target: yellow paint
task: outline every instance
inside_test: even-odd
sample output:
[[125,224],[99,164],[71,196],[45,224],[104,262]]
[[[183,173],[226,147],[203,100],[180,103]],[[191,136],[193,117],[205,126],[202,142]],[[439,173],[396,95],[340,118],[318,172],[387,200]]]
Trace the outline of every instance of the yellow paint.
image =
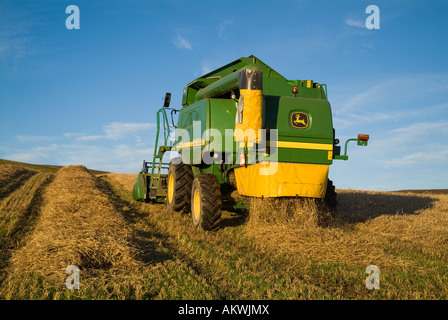
[[332,144],[310,143],[300,142],[278,141],[277,142],[273,141],[268,141],[268,145],[273,147],[277,146],[279,148],[288,148],[301,149],[322,150],[332,151],[333,150],[333,146]]
[[[290,117],[291,125],[295,128],[300,129],[304,129],[308,127],[309,121],[308,114],[307,114],[303,112],[294,112],[292,113],[291,114],[291,119]],[[302,116],[306,119],[301,119],[301,117]]]
[[[254,148],[255,144],[253,143],[247,143],[247,148],[249,149]],[[239,144],[239,148],[243,148],[245,147],[245,143],[244,142],[240,142]]]
[[172,174],[169,175],[168,186],[168,201],[170,204],[173,200],[174,196],[174,179]]
[[193,214],[196,221],[198,221],[200,217],[200,215],[201,207],[200,209],[201,204],[199,188],[194,191],[193,202]]
[[328,175],[329,165],[311,164],[276,162],[263,162],[235,169],[235,174],[237,185],[238,193],[245,196],[262,197],[296,197],[294,196],[321,198],[325,196]]
[[243,110],[242,123],[235,123],[235,141],[244,141],[245,137],[247,137],[247,142],[254,142],[258,143],[261,137],[258,136],[258,130],[262,128],[262,119],[263,99],[263,95],[262,90],[258,90],[240,89],[240,98],[242,95],[243,103]]
[[185,148],[201,146],[205,145],[205,140],[201,140],[197,139],[195,140],[190,142],[186,142],[180,143],[173,147],[172,150],[179,150],[183,148]]

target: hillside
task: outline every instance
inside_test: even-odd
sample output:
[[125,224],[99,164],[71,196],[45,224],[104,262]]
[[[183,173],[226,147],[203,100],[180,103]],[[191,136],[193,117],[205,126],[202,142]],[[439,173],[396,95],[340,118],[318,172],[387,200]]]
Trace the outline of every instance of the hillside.
[[[131,191],[136,175],[89,171],[83,166],[39,166],[1,161],[0,169],[0,299],[214,299],[218,300],[265,299],[448,299],[448,195],[440,193],[359,191],[353,190],[338,190],[339,210],[337,217],[326,216],[313,201],[252,200],[250,210],[229,208],[223,214],[222,228],[215,232],[206,232],[193,228],[189,215],[167,213],[164,204],[139,203],[132,200]],[[66,268],[73,264],[80,268],[80,290],[66,289]],[[380,290],[366,289],[366,268],[374,264],[380,269]]]
[[[50,165],[46,165],[32,164],[14,161],[2,159],[0,159],[0,166],[3,165],[11,165],[18,166],[24,168],[32,169],[36,170],[49,172],[54,173],[58,171],[58,170],[62,168],[62,166]],[[89,172],[95,175],[98,174],[104,174],[109,172],[104,171],[91,169],[87,169]]]

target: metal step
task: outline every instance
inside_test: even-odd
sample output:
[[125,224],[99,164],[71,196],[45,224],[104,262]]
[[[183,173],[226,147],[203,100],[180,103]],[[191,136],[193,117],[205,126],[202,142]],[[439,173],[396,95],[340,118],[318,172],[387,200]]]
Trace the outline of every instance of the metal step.
[[155,199],[157,196],[157,188],[150,188],[149,193],[149,198],[151,199]]

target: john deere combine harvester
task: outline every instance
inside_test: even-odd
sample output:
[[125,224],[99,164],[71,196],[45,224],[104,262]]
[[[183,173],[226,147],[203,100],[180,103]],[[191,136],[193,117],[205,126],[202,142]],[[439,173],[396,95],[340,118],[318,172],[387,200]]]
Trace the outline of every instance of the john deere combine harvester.
[[[333,210],[337,204],[334,185],[328,178],[329,167],[335,159],[347,160],[347,143],[356,140],[358,145],[366,146],[369,136],[361,134],[355,139],[346,140],[343,156],[333,128],[331,108],[327,98],[326,85],[308,80],[288,80],[254,56],[241,58],[194,80],[184,88],[181,110],[169,108],[171,95],[167,93],[164,106],[157,112],[157,132],[152,163],[143,161],[143,169],[139,174],[133,190],[134,200],[153,201],[165,200],[169,211],[191,212],[194,225],[211,231],[219,227],[222,201],[221,196],[225,186],[233,186],[241,196],[258,197],[296,197],[319,198]],[[169,164],[162,161],[167,152],[177,152],[177,157],[171,159]],[[163,137],[158,136],[163,126]]]

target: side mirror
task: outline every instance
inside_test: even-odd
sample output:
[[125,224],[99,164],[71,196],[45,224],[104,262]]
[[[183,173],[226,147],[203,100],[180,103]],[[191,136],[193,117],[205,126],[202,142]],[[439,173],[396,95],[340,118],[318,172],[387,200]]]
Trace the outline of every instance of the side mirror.
[[165,96],[164,105],[165,108],[168,108],[170,104],[171,97],[171,93],[167,92]]

